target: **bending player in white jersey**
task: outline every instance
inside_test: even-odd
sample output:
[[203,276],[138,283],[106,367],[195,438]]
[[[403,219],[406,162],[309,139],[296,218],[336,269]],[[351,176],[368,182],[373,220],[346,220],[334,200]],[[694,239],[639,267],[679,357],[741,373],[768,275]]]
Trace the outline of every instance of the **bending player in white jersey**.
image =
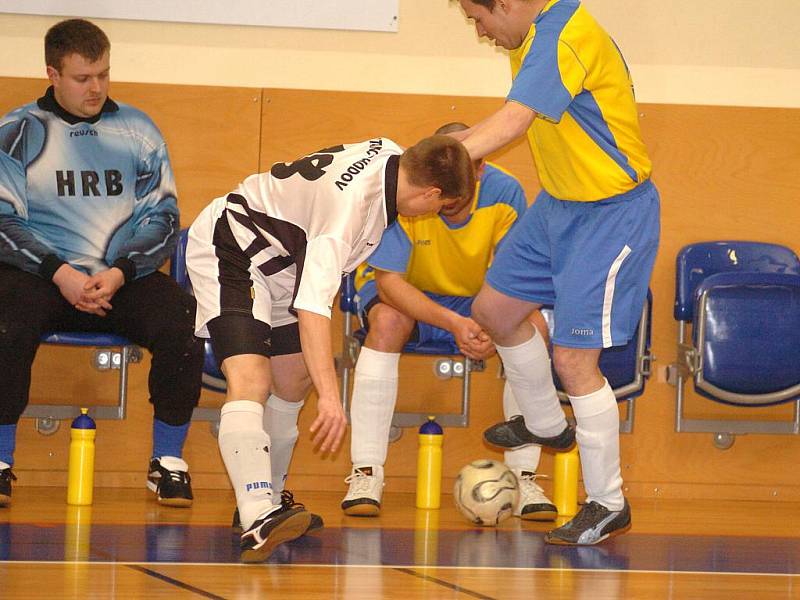
[[340,402],[331,348],[330,315],[342,273],[354,270],[376,247],[385,229],[401,214],[411,216],[435,212],[455,214],[471,199],[476,179],[471,161],[461,144],[446,136],[432,136],[403,152],[394,142],[384,138],[326,148],[294,162],[274,164],[269,172],[248,177],[233,193],[211,202],[190,229],[186,261],[198,303],[196,327],[199,336],[209,338],[229,384],[220,422],[219,447],[235,492],[243,531],[241,540],[242,560],[249,563],[266,559],[277,545],[303,535],[312,524],[312,515],[286,493],[279,504],[273,504],[274,484],[281,485],[297,435],[297,414],[312,381],[318,394],[318,415],[311,426],[314,442],[322,452],[337,451],[347,425]]

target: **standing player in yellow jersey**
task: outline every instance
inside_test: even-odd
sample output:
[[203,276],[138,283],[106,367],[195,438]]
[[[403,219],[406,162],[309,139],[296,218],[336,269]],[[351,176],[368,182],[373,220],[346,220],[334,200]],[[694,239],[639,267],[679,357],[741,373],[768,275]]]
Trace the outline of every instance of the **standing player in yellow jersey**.
[[[476,160],[527,134],[543,190],[501,247],[474,302],[472,317],[493,337],[523,416],[490,427],[484,434],[488,442],[508,449],[535,443],[559,449],[569,448],[577,437],[588,500],[576,517],[544,538],[551,544],[590,545],[627,530],[631,524],[630,508],[623,495],[619,451],[619,416],[614,394],[597,366],[602,348],[626,344],[633,334],[645,299],[659,240],[659,196],[650,179],[651,164],[641,137],[631,78],[619,49],[578,0],[458,0],[465,15],[474,22],[477,33],[511,52],[513,83],[504,107],[465,132],[456,134]],[[546,346],[525,317],[542,304],[554,304],[553,362],[573,406],[577,424],[575,432],[568,424],[553,387]]]
[[[377,516],[380,511],[390,428],[398,391],[398,363],[402,349],[409,340],[420,346],[434,342],[450,343],[454,353],[459,351],[474,359],[482,359],[494,353],[494,345],[488,335],[469,317],[471,304],[481,285],[496,248],[527,208],[524,192],[517,180],[496,166],[477,161],[476,169],[479,179],[474,200],[453,210],[420,217],[401,217],[383,236],[377,249],[357,272],[357,300],[362,320],[368,323],[369,331],[356,365],[351,410],[351,447],[352,471],[346,480],[350,488],[341,505],[345,514],[357,516]],[[522,493],[513,513],[525,520],[554,520],[558,512],[535,481],[541,449],[537,444],[505,452],[505,462],[517,475]],[[521,413],[507,383],[502,398],[506,419]],[[463,123],[450,123],[437,130],[437,135],[467,129]],[[542,331],[546,331],[546,324],[537,310],[533,316]]]

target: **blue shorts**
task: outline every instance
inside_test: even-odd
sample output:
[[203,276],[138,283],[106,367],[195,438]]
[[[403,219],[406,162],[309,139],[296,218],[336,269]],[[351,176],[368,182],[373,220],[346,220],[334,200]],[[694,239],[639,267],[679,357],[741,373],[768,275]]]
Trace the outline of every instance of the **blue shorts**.
[[597,202],[560,201],[543,191],[504,240],[486,276],[486,283],[502,294],[536,304],[553,305],[555,325],[552,340],[556,345],[578,348],[603,348],[626,344],[633,335],[641,315],[658,247],[660,230],[659,195],[654,185],[648,180],[627,193]]
[[[403,351],[414,351],[414,346],[423,346],[434,343],[449,344],[453,345],[453,352],[458,353],[454,337],[450,332],[427,323],[418,321],[409,341]],[[355,300],[362,326],[368,328],[367,312],[378,300],[377,290],[375,282],[371,279],[357,293]],[[474,297],[448,296],[435,294],[427,292],[422,292],[428,297],[440,305],[466,317],[470,317]]]

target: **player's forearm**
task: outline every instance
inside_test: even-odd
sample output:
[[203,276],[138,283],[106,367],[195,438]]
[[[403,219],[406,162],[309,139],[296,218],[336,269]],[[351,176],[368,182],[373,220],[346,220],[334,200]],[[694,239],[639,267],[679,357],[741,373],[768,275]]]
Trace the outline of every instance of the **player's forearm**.
[[145,276],[159,269],[173,254],[176,246],[180,228],[179,214],[175,199],[169,196],[156,205],[134,216],[137,222],[130,238],[124,241],[119,247],[115,247],[114,253],[105,258],[109,267],[117,267],[123,272],[126,282]]
[[298,310],[299,331],[303,357],[313,383],[320,397],[338,395],[338,388],[331,344],[330,319],[322,315],[310,311]]
[[28,272],[50,280],[58,269],[66,262],[58,257],[55,250],[39,241],[30,230],[24,220],[15,215],[0,215],[0,262],[6,263]]
[[454,329],[454,319],[458,317],[454,312],[436,303],[398,274],[377,271],[376,276],[376,282],[380,298],[384,302],[417,321],[424,322],[449,331]]
[[474,160],[484,158],[493,152],[502,148],[524,134],[534,120],[536,113],[527,107],[515,102],[507,102],[502,108],[470,129],[468,135],[462,142]]

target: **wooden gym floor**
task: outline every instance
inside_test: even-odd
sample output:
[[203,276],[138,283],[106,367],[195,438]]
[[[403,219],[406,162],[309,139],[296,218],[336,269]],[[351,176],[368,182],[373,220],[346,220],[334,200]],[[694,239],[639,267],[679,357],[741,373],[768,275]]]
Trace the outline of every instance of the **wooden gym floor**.
[[440,511],[416,511],[413,494],[387,493],[380,518],[345,517],[337,507],[345,488],[337,492],[305,492],[296,498],[324,517],[326,528],[280,547],[265,565],[239,565],[236,537],[229,529],[234,502],[231,492],[198,489],[192,509],[172,509],[158,506],[143,489],[98,489],[93,507],[67,507],[62,488],[15,487],[12,507],[0,509],[0,599],[77,598],[201,598],[366,599],[463,598],[498,599],[533,598],[590,600],[667,598],[738,599],[800,599],[800,504],[784,502],[696,502],[672,500],[632,500],[634,526],[629,533],[595,547],[573,548],[544,545],[541,534],[550,526],[510,519],[497,528],[474,528],[461,518],[446,494]]

